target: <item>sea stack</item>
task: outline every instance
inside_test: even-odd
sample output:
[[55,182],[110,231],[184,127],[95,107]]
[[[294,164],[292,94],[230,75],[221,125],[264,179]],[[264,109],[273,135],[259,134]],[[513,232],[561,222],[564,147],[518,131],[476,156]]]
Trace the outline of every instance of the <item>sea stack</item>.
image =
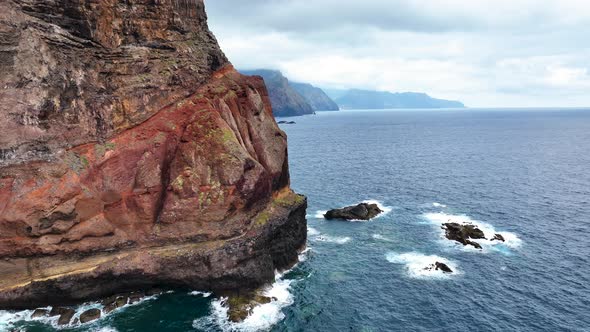
[[209,30],[203,0],[124,1],[48,0],[10,0],[0,2],[0,225],[0,309],[34,308],[49,305],[69,305],[122,293],[161,287],[181,287],[217,291],[254,288],[273,280],[276,271],[291,267],[306,242],[306,199],[290,190],[286,135],[275,123],[266,86],[261,78],[244,76],[234,70]]
[[337,219],[350,221],[351,220],[362,220],[367,221],[378,216],[380,214],[384,212],[379,207],[377,204],[367,203],[361,203],[354,206],[350,206],[342,208],[329,210],[325,215],[324,213],[324,218],[330,220]]

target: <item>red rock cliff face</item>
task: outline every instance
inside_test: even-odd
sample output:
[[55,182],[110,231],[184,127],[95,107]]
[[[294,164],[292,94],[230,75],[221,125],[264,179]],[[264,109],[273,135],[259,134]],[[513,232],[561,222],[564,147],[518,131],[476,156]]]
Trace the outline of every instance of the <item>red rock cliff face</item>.
[[286,136],[276,125],[262,78],[239,75],[227,61],[207,27],[203,3],[195,0],[159,1],[63,1],[13,0],[0,3],[0,133],[0,308],[20,308],[69,303],[125,291],[156,286],[183,286],[201,289],[223,290],[255,287],[274,278],[274,270],[285,268],[296,261],[298,251],[306,244],[305,199],[289,190]]

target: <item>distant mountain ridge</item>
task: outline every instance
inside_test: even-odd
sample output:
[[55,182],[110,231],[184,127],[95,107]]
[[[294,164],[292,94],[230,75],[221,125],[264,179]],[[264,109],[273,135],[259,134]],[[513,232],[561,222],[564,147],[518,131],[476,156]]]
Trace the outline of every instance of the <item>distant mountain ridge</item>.
[[252,76],[255,75],[263,78],[267,87],[273,110],[273,114],[277,117],[298,116],[315,113],[313,109],[303,96],[296,91],[291,85],[289,81],[280,71],[263,69],[259,69],[257,70],[240,70],[241,73]]
[[406,108],[410,109],[427,108],[433,109],[438,108],[465,108],[464,104],[459,101],[440,99],[434,98],[425,93],[409,92],[395,93],[384,91],[377,91],[357,89],[322,89],[307,83],[291,82],[279,70],[258,69],[254,70],[241,70],[242,74],[261,76],[264,80],[267,87],[274,115],[278,117],[298,116],[312,114],[316,111],[336,111],[342,109],[383,109]]
[[339,107],[322,89],[307,83],[290,82],[290,84],[310,105],[314,111],[338,111]]
[[394,93],[383,91],[376,91],[356,89],[352,89],[347,91],[337,90],[328,90],[329,95],[336,96],[335,101],[342,109],[377,109],[400,108],[465,108],[465,105],[459,101],[440,99],[434,98],[425,93],[408,92],[398,93]]

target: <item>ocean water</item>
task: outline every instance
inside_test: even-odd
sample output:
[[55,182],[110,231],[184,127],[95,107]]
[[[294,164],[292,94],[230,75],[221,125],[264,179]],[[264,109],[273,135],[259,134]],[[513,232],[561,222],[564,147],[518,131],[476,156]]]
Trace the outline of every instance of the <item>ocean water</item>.
[[[63,329],[74,331],[362,331],[590,331],[590,110],[516,110],[350,111],[322,113],[293,119],[298,124],[282,126],[288,134],[292,188],[308,196],[308,248],[295,268],[277,277],[277,282],[264,290],[277,300],[255,309],[254,314],[241,324],[228,323],[223,300],[210,294],[181,292],[166,293],[115,312],[90,325]],[[449,221],[476,223],[487,235],[501,233],[506,239],[505,243],[482,241],[483,251],[471,249],[445,239],[440,224]],[[387,212],[370,222],[325,221],[322,217],[322,211],[364,201],[377,201]],[[0,312],[0,330],[56,331],[51,321],[30,321],[28,312]],[[454,271],[453,275],[424,269],[436,261],[447,263]]]

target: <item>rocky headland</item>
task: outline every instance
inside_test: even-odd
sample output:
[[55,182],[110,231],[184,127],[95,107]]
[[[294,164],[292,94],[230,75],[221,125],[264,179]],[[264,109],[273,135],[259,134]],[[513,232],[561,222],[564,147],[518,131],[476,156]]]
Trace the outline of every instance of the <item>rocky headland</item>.
[[289,81],[280,71],[263,69],[253,70],[240,71],[247,75],[255,75],[263,78],[268,89],[271,103],[274,115],[278,117],[285,117],[307,115],[315,113],[312,107],[303,96],[294,89]]
[[338,111],[339,107],[322,89],[307,83],[290,82],[290,85],[304,98],[314,111]]
[[[69,305],[122,293],[164,287],[178,287],[222,292],[239,289],[252,289],[274,280],[275,272],[292,266],[306,241],[305,198],[290,190],[286,135],[274,121],[267,88],[261,78],[241,75],[231,66],[209,30],[203,0],[126,1],[44,0],[8,0],[0,3],[0,193],[0,309],[36,308],[48,305]],[[86,313],[83,319],[96,319],[96,311]],[[63,308],[63,320],[71,318],[71,312]]]

